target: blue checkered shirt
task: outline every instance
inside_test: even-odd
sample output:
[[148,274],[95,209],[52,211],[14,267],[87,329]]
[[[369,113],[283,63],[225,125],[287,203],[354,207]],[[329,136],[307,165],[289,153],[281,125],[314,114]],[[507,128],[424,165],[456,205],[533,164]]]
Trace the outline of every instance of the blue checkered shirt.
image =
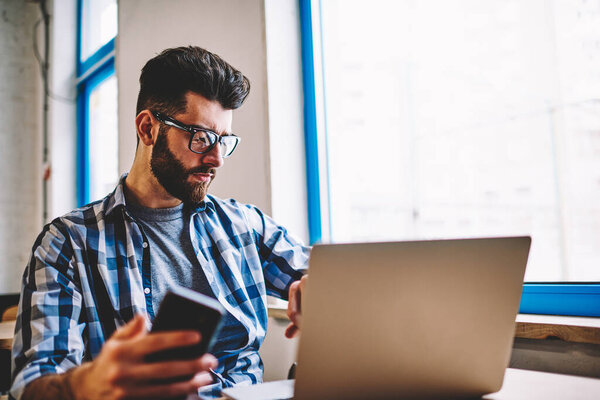
[[[126,210],[123,188],[124,176],[114,192],[102,200],[83,207],[53,221],[45,227],[33,246],[31,258],[24,273],[12,355],[13,382],[10,397],[19,398],[27,384],[42,375],[63,372],[97,356],[112,328],[122,326],[136,314],[144,313],[153,319],[150,265],[151,250],[140,226]],[[267,294],[286,299],[290,284],[301,277],[307,266],[309,250],[256,207],[208,195],[203,203],[191,213],[190,230],[191,240],[199,262],[217,299],[247,330],[247,340],[244,346],[219,356],[219,366],[214,372],[216,384],[211,389],[215,394],[223,387],[261,382],[263,369],[258,350],[265,337],[267,326]],[[109,307],[102,303],[102,290]]]

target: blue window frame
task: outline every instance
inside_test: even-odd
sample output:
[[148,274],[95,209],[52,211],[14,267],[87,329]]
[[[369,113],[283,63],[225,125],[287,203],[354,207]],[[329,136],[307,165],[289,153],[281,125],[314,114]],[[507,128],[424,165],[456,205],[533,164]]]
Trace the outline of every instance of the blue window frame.
[[[322,22],[316,17],[312,6],[319,7],[320,2],[315,0],[299,0],[304,94],[304,113],[306,156],[307,188],[307,201],[309,225],[309,238],[311,244],[320,241],[324,235],[323,223],[324,217],[323,206],[328,204],[329,198],[328,193],[323,193],[323,177],[327,180],[328,166],[319,163],[324,157],[319,157],[319,153],[328,150],[320,148],[318,125],[317,119],[316,78],[316,69],[321,68],[315,60],[321,56],[315,48],[315,32],[312,24]],[[600,282],[568,282],[563,283],[547,282],[525,282],[523,289],[520,307],[520,313],[600,317]]]
[[[107,17],[111,19],[109,33],[116,29],[116,13],[116,0],[78,0],[77,69],[77,133],[77,202],[79,206],[86,204],[96,199],[91,197],[91,184],[93,179],[92,168],[90,161],[90,134],[95,127],[90,125],[90,100],[93,94],[97,90],[111,78],[115,76],[114,58],[115,52],[115,39],[114,34],[109,34],[112,38],[105,38],[106,34]],[[106,13],[107,4],[114,8]],[[97,33],[104,28],[103,36]],[[99,169],[104,166],[94,166]]]
[[90,121],[89,117],[90,103],[90,97],[92,92],[115,73],[114,62],[114,56],[99,67],[84,81],[80,84],[78,100],[78,143],[77,147],[78,155],[77,159],[78,171],[77,177],[78,185],[78,202],[80,206],[88,203],[92,200],[90,197],[90,150],[89,146],[90,132]]
[[304,105],[304,119],[305,135],[307,191],[309,238],[311,245],[322,239],[321,193],[319,175],[319,151],[317,135],[317,122],[314,50],[311,2],[310,0],[300,0],[301,34],[301,55],[303,71]]

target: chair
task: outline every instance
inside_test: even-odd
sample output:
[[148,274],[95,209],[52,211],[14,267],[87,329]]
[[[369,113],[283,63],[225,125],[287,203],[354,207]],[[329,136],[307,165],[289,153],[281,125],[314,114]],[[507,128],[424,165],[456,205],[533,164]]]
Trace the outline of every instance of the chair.
[[[5,393],[10,388],[11,380],[11,350],[7,349],[0,349],[0,371],[3,371],[0,375],[0,394]],[[16,320],[18,309],[18,305],[7,307],[2,314],[1,321],[3,322],[12,321]],[[6,397],[0,395],[0,400],[2,400]]]
[[12,321],[16,320],[18,309],[18,305],[13,305],[15,306],[11,306],[4,310],[4,311],[0,320],[3,322],[8,321]]

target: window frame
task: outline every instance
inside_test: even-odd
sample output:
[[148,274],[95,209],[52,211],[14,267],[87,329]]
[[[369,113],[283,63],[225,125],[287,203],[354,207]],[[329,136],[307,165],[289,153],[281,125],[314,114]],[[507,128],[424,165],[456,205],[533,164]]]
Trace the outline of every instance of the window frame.
[[90,203],[90,184],[89,141],[89,99],[93,90],[115,74],[115,36],[84,60],[81,60],[82,48],[83,6],[83,0],[78,0],[77,9],[77,49],[76,54],[77,60],[76,64],[77,82],[77,127],[76,186],[77,205],[81,206]]
[[313,16],[311,0],[299,0],[302,72],[302,76],[304,100],[304,118],[305,140],[306,168],[307,192],[308,221],[309,241],[311,245],[321,240],[323,235],[322,229],[321,198],[321,184],[320,180],[318,135],[317,116],[316,95],[315,64],[313,38]]
[[[315,61],[314,28],[315,14],[313,7],[320,6],[321,0],[299,0],[301,47],[301,53],[303,72],[304,112],[306,163],[309,242],[313,244],[322,240],[324,235],[322,227],[323,223],[323,198],[321,176],[326,173],[327,166],[321,165],[318,125],[317,120],[316,71],[318,67]],[[525,314],[565,315],[574,316],[600,317],[600,282],[524,282],[519,312]]]

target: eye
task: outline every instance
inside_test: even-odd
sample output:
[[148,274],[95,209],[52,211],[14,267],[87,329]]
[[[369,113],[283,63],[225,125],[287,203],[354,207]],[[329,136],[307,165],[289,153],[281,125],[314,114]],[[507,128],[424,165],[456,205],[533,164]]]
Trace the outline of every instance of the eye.
[[239,140],[239,138],[233,135],[229,135],[231,136],[221,136],[220,142],[221,146],[221,151],[224,157],[227,157],[232,153],[236,146]]
[[209,136],[206,132],[200,131],[199,131],[194,134],[193,140],[192,138],[193,143],[198,144],[210,145],[210,140]]
[[214,143],[215,139],[211,133],[206,131],[198,130],[192,138],[191,146],[193,151],[199,152],[203,151]]

